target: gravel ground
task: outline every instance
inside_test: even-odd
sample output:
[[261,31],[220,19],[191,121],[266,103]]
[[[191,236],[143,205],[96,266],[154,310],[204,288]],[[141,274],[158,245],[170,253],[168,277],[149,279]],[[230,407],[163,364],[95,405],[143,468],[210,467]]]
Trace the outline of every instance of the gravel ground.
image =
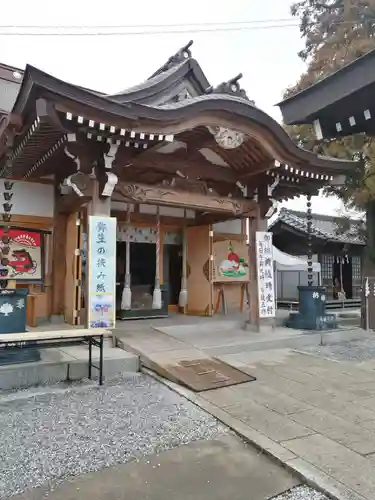
[[271,500],[329,500],[328,497],[306,486],[301,486],[294,488],[288,492],[275,497]]
[[341,361],[350,361],[359,362],[369,360],[375,358],[375,339],[369,339],[341,342],[329,345],[321,346],[316,346],[303,349],[307,352],[321,355],[325,357]]
[[32,487],[48,484],[90,471],[96,471],[108,466],[125,462],[201,439],[209,439],[228,431],[213,418],[154,380],[144,375],[135,375],[130,377],[108,381],[103,387],[89,383],[80,383],[69,386],[60,385],[9,393],[0,395],[0,498],[4,499]]

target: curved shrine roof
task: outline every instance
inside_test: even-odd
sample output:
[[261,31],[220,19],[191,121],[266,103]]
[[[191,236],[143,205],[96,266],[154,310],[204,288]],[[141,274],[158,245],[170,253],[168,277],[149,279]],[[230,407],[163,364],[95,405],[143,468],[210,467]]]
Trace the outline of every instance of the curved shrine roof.
[[135,101],[120,103],[111,96],[102,95],[62,81],[34,67],[27,65],[20,90],[12,112],[22,116],[35,112],[35,104],[37,100],[43,98],[53,102],[56,107],[68,111],[76,111],[76,114],[89,118],[93,118],[114,127],[123,127],[148,133],[177,134],[201,125],[214,126],[218,124],[224,127],[232,128],[257,139],[277,160],[299,167],[308,164],[332,174],[339,173],[353,167],[353,162],[339,159],[324,157],[298,147],[288,135],[279,123],[245,98],[229,94],[215,93],[205,94],[175,102],[158,105],[145,104]]
[[[268,175],[269,171],[285,183],[294,182],[301,192],[306,184],[317,188],[339,176],[355,166],[355,162],[319,156],[296,145],[280,124],[250,101],[238,84],[241,74],[215,88],[210,85],[196,60],[192,58],[189,49],[191,43],[181,49],[147,80],[141,84],[113,95],[106,95],[65,82],[29,65],[26,68],[20,89],[11,114],[0,122],[0,135],[21,122],[24,128],[18,130],[14,142],[12,158],[18,157],[16,168],[20,172],[30,167],[32,172],[60,149],[70,133],[80,133],[95,141],[123,144],[136,137],[141,139],[135,147],[159,146],[167,139],[181,141],[181,137],[203,127],[211,138],[218,131],[227,129],[244,134],[245,139],[243,145],[234,149],[225,149],[216,145],[230,168],[236,162],[245,165],[245,175]],[[246,145],[255,144],[263,151],[263,159],[251,158],[245,154]],[[10,141],[0,138],[0,162],[2,153],[1,144],[9,148]],[[196,138],[192,140],[193,148],[198,150],[203,147]],[[272,163],[275,159],[282,165],[282,169],[273,168]]]

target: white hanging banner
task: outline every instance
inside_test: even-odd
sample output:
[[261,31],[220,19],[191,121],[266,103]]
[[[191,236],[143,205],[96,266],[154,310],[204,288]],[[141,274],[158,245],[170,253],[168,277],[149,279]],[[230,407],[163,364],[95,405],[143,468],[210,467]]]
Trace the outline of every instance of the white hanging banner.
[[117,222],[115,217],[109,217],[89,216],[88,255],[88,324],[89,328],[115,328],[116,310],[116,230]]
[[268,232],[256,232],[256,249],[257,271],[258,294],[259,314],[259,318],[270,318],[275,317],[276,312],[274,278],[273,257],[272,233]]

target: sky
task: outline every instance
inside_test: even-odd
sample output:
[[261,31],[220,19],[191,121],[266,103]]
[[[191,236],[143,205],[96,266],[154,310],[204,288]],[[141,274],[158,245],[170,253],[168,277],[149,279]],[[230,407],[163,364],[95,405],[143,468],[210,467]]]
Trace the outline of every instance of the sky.
[[[217,0],[213,1],[193,0],[182,2],[178,0],[141,1],[109,0],[65,0],[61,2],[42,0],[19,0],[15,2],[6,2],[6,8],[2,10],[0,21],[0,61],[23,69],[27,63],[69,82],[107,93],[114,93],[145,80],[182,46],[192,39],[194,43],[191,49],[194,57],[198,60],[210,83],[216,85],[243,72],[242,86],[259,107],[279,121],[281,116],[275,104],[280,101],[284,90],[290,85],[294,84],[304,69],[304,64],[296,55],[303,46],[296,20],[290,16],[291,0]],[[113,31],[117,33],[126,31],[127,35],[99,36],[20,36],[15,33],[33,31],[17,28],[25,25],[56,26],[92,26],[91,32]],[[341,210],[340,202],[333,198],[313,197],[313,212],[335,214]],[[287,202],[285,206],[299,210],[305,210],[305,199],[301,197]],[[182,25],[206,22],[203,32],[201,26],[192,29]],[[226,23],[223,30],[216,30],[214,23]],[[101,26],[120,26],[107,31]],[[4,37],[3,32],[16,34]],[[169,31],[184,31],[184,33],[173,33]],[[245,30],[242,22],[248,22]],[[146,30],[154,33],[144,34]]]

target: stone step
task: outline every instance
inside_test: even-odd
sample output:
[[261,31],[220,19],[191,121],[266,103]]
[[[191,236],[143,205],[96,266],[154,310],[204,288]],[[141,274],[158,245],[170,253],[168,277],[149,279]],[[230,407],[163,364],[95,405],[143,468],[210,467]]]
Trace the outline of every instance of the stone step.
[[[88,377],[88,346],[76,346],[70,347],[41,349],[40,352],[41,357],[40,361],[29,363],[20,363],[0,366],[0,390],[7,390],[25,388],[40,385],[60,382],[68,380],[73,381],[84,379]],[[104,377],[110,378],[119,374],[139,372],[139,357],[122,349],[114,348],[107,344],[104,349],[103,373]],[[93,351],[93,360],[94,364],[99,364],[99,350],[94,348]],[[92,372],[93,379],[98,378],[98,370],[93,367]]]

